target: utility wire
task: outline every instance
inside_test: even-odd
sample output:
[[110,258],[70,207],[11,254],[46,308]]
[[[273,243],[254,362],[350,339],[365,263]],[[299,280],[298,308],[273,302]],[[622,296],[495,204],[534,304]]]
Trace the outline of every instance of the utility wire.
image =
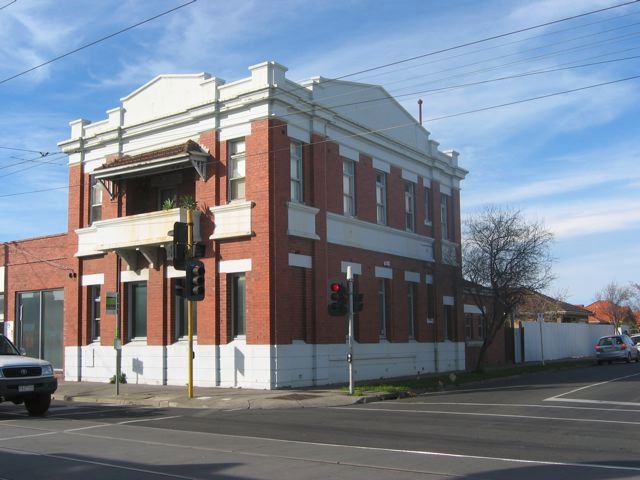
[[[613,17],[567,28],[553,31],[520,39],[487,47],[462,53],[409,66],[404,66],[400,68],[365,76],[358,79],[361,81],[365,79],[373,78],[398,72],[402,70],[412,69],[444,61],[485,52],[534,40],[561,34],[567,32],[617,20],[626,17],[640,15],[640,12],[631,12]],[[638,24],[635,22],[628,24],[580,37],[574,37],[561,41],[563,43],[585,37],[599,35],[611,31],[627,28]],[[492,57],[495,59],[504,57]],[[556,44],[561,42],[554,42]]]
[[537,100],[544,99],[565,94],[577,92],[599,87],[623,82],[640,78],[640,75],[636,75],[628,77],[610,81],[562,91],[514,101],[467,111],[454,114],[446,115],[425,120],[425,121],[430,122],[476,113],[485,111],[529,102]]
[[114,37],[128,31],[166,15],[196,2],[198,0],[192,0],[188,2],[149,18],[130,26],[84,45],[33,67],[4,79],[0,80],[0,85],[31,72],[42,67],[92,46]]
[[[425,120],[426,122],[430,122],[467,115],[534,101],[552,97],[586,90],[637,79],[640,78],[640,74],[628,77],[600,83],[588,85],[573,89],[565,90],[514,101],[480,108],[432,118]],[[415,126],[415,122],[399,124],[375,130],[368,130],[361,133],[349,134],[329,139],[309,143],[308,146],[313,146],[323,144],[330,142],[335,142],[349,138],[363,137],[374,134],[382,133],[400,128]],[[68,185],[61,187],[55,187],[31,191],[19,192],[1,195],[0,198],[59,190],[65,189],[78,188],[80,185]],[[254,156],[259,156],[273,154],[290,150],[288,146],[281,149],[264,151],[244,154],[246,158]],[[210,162],[216,163],[217,159]]]
[[17,0],[13,0],[8,3],[0,7],[0,10],[2,10],[17,2]]
[[339,80],[400,64],[434,55],[451,51],[505,37],[559,23],[618,8],[636,3],[640,0],[633,0],[624,3],[600,9],[595,10],[572,16],[516,30],[509,32],[488,37],[478,40],[461,44],[415,56],[362,70],[337,77],[332,80]]
[[0,149],[7,150],[18,151],[32,153],[37,153],[41,155],[41,156],[45,156],[50,154],[50,152],[46,152],[35,150],[11,147],[4,146],[0,146]]

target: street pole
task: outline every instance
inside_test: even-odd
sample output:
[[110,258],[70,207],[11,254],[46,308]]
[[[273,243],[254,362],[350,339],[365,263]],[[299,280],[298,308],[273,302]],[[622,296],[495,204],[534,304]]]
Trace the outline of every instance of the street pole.
[[120,392],[120,378],[121,374],[122,352],[121,327],[121,317],[120,310],[121,304],[120,300],[121,294],[120,282],[121,266],[119,254],[116,254],[116,314],[115,319],[116,325],[115,332],[114,347],[116,350],[116,372],[115,376],[116,396],[118,396]]
[[349,394],[353,396],[354,389],[353,366],[353,332],[354,326],[353,297],[353,282],[352,267],[348,265],[347,270],[348,298],[348,353],[347,357],[349,373]]
[[[188,382],[187,391],[189,399],[193,398],[193,330],[192,332],[193,314],[194,303],[191,299],[187,299],[187,320],[188,342]],[[193,236],[193,225],[192,210],[187,208],[187,252],[186,256],[188,260],[192,257]],[[190,286],[185,284],[185,288],[191,288]]]

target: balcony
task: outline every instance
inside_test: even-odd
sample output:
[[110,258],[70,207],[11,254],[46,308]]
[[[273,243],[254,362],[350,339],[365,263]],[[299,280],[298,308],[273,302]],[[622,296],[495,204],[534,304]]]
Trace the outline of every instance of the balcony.
[[[158,211],[130,216],[104,220],[94,222],[91,226],[76,230],[78,237],[78,249],[75,256],[80,257],[103,255],[110,251],[114,251],[125,260],[131,270],[138,270],[137,260],[139,252],[146,258],[151,266],[157,266],[160,260],[159,249],[172,242],[173,238],[170,234],[175,222],[186,222],[188,210],[180,207],[168,210]],[[193,211],[193,242],[201,241],[200,230],[200,212]]]

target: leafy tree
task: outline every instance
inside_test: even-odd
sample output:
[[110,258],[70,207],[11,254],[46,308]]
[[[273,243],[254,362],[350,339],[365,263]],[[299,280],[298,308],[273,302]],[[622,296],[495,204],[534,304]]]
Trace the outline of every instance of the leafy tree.
[[462,268],[465,279],[472,283],[468,290],[480,311],[487,332],[479,353],[476,370],[482,369],[487,351],[497,335],[502,329],[510,316],[521,302],[526,291],[539,291],[548,286],[553,279],[551,272],[552,259],[550,249],[553,236],[541,223],[527,221],[521,211],[506,208],[488,207],[479,214],[466,220],[464,224],[462,256],[463,256]]
[[633,284],[628,286],[621,285],[614,281],[608,284],[600,291],[595,294],[596,300],[602,302],[601,308],[603,312],[612,323],[615,331],[619,331],[623,324],[635,325],[635,319],[629,305],[633,301],[635,294],[635,289]]

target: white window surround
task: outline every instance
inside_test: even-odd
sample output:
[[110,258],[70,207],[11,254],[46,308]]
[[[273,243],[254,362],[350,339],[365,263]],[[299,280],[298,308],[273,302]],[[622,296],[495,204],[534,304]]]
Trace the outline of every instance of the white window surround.
[[434,239],[411,232],[360,220],[354,218],[327,212],[327,241],[330,243],[369,250],[382,253],[433,262],[434,258],[433,251]]
[[425,278],[425,282],[426,284],[433,285],[434,283],[434,279],[433,275],[429,274],[427,274]]
[[120,276],[120,280],[122,283],[142,281],[148,281],[149,277],[149,269],[142,269],[139,273],[135,271],[129,270],[122,271]]
[[251,257],[246,259],[228,260],[219,262],[219,273],[238,273],[247,272],[252,270],[252,261]]
[[168,265],[165,271],[165,275],[167,279],[178,278],[182,278],[186,275],[184,270],[178,270],[173,267],[174,266]]
[[357,275],[361,275],[362,273],[362,266],[360,263],[356,263],[343,261],[341,263],[341,273],[346,273],[348,267],[351,267],[352,274]]
[[308,130],[292,124],[288,122],[287,127],[287,134],[290,139],[293,140],[308,144],[311,140],[311,136]]
[[392,268],[375,266],[375,277],[378,278],[393,279],[393,272]]
[[104,283],[104,276],[103,272],[98,274],[89,274],[81,276],[81,286],[101,285],[105,284]]
[[451,296],[443,296],[443,305],[447,305],[451,306],[455,305],[455,297]]
[[288,212],[288,225],[287,234],[289,235],[316,240],[320,239],[316,232],[316,215],[320,212],[318,208],[313,207],[295,202],[287,202]]
[[402,172],[402,179],[405,180],[412,182],[412,183],[417,184],[418,182],[418,175],[412,172],[403,169]]
[[294,267],[298,267],[312,269],[312,258],[311,256],[292,253],[288,253],[288,265]]
[[443,194],[450,196],[452,196],[452,188],[448,186],[441,184],[440,185],[440,193]]
[[477,314],[482,314],[482,310],[476,305],[468,304],[464,304],[464,313]]
[[252,235],[251,222],[251,212],[255,204],[250,201],[243,201],[234,201],[228,204],[212,207],[209,209],[214,216],[215,229],[213,233],[209,238],[213,240]]
[[390,172],[390,164],[379,159],[375,158],[374,157],[372,162],[374,170],[378,170],[385,173],[389,174]]
[[404,280],[407,282],[419,283],[420,281],[420,274],[419,272],[405,271],[404,274]]
[[357,161],[359,161],[359,151],[353,148],[346,146],[342,144],[339,144],[339,155],[350,160]]

